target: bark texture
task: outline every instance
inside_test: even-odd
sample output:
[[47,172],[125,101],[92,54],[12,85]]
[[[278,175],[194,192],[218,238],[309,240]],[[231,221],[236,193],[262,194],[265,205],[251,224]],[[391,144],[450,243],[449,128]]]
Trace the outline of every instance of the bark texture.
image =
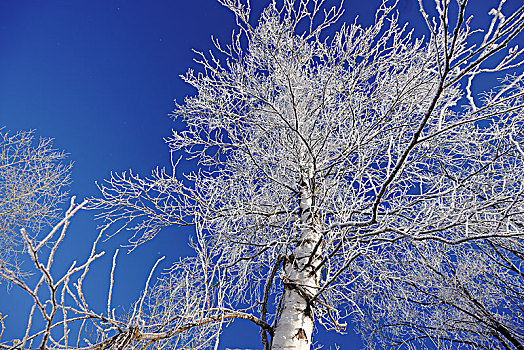
[[319,289],[320,270],[315,272],[315,263],[319,261],[318,249],[317,244],[320,239],[319,230],[315,230],[316,222],[312,204],[312,193],[304,187],[301,196],[301,223],[303,227],[301,241],[284,262],[284,290],[282,298],[282,304],[278,321],[275,327],[272,343],[272,349],[310,349],[312,342],[312,336],[314,325],[314,315],[309,302]]

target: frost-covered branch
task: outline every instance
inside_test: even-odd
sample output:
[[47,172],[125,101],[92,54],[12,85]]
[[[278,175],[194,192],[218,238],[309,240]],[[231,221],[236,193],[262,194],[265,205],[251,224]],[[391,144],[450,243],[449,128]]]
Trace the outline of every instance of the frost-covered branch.
[[44,228],[54,225],[59,218],[58,213],[58,205],[64,200],[66,195],[65,189],[70,181],[71,164],[61,163],[67,155],[52,148],[52,139],[43,138],[35,142],[33,132],[24,132],[10,133],[0,129],[0,264],[8,266],[11,271],[23,274],[24,272],[19,269],[19,253],[23,249],[24,239],[20,233],[20,228],[25,228],[28,235],[35,238]]

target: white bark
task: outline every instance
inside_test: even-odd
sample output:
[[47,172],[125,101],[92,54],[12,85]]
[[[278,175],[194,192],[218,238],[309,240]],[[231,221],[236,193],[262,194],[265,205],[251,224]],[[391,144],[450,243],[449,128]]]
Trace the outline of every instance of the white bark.
[[294,285],[287,284],[284,290],[282,311],[274,335],[272,349],[310,349],[311,344],[314,320],[310,309],[307,304],[307,300]]
[[300,206],[301,210],[301,223],[303,227],[302,236],[299,243],[292,253],[284,260],[284,276],[283,280],[284,288],[282,299],[282,305],[279,318],[275,327],[272,343],[272,349],[310,349],[314,324],[314,317],[313,310],[309,302],[319,289],[320,270],[315,272],[315,266],[319,259],[315,248],[320,239],[318,227],[315,227],[314,212],[312,205],[312,195],[306,187],[302,186]]

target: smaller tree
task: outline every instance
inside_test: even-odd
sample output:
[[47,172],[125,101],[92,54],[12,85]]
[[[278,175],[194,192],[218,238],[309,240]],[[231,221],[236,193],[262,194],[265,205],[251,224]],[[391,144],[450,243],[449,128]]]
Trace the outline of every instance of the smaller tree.
[[25,228],[30,236],[35,237],[43,228],[51,226],[57,221],[59,205],[65,199],[67,192],[63,189],[70,183],[70,172],[72,164],[63,163],[66,154],[53,148],[51,138],[41,138],[35,143],[33,131],[24,131],[13,133],[5,132],[0,129],[0,266],[8,266],[13,270],[18,270],[18,252],[23,245],[23,238],[20,234],[20,228]]

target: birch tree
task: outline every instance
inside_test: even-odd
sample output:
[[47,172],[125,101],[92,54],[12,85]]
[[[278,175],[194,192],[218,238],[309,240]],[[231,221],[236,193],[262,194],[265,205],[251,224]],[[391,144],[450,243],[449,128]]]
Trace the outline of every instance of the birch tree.
[[[316,0],[271,2],[254,22],[248,1],[218,0],[235,14],[237,27],[227,45],[214,39],[214,50],[198,54],[199,71],[189,70],[182,78],[197,91],[176,106],[172,116],[180,126],[167,141],[171,148],[172,169],[157,168],[147,179],[132,172],[114,175],[100,186],[102,197],[91,201],[90,207],[100,209],[105,229],[130,230],[132,246],[145,244],[166,227],[191,225],[196,229],[190,240],[196,254],[176,262],[155,284],[148,278],[142,295],[126,316],[113,314],[110,286],[106,312],[91,312],[79,296],[73,297],[80,320],[96,322],[97,338],[88,345],[76,340],[76,349],[168,348],[193,349],[218,348],[222,326],[233,319],[246,319],[259,328],[263,349],[311,349],[316,326],[344,333],[348,320],[357,319],[365,332],[371,330],[369,346],[375,347],[374,340],[401,346],[425,346],[428,339],[444,346],[484,347],[519,348],[521,330],[519,310],[508,316],[498,305],[518,304],[520,267],[509,254],[521,257],[522,222],[523,102],[522,50],[512,44],[524,27],[524,6],[506,14],[503,0],[489,13],[493,19],[487,28],[475,28],[470,17],[476,9],[465,0],[420,2],[420,12],[427,25],[427,37],[417,38],[399,21],[394,2],[382,2],[370,27],[339,23],[344,6],[329,7]],[[508,332],[481,333],[470,321],[484,311],[469,305],[480,295],[472,292],[484,288],[480,302]],[[452,308],[464,323],[429,324],[429,311],[446,312]],[[425,306],[423,297],[434,298],[432,288],[417,288],[420,282],[436,284],[447,301]],[[52,336],[53,348],[73,348],[66,329],[62,337]],[[479,94],[477,84],[487,76],[500,78],[498,83]],[[78,320],[49,321],[43,338],[54,328]],[[184,172],[187,163],[197,168]],[[488,264],[489,258],[499,263],[494,267]]]
[[[343,332],[345,316],[358,311],[355,283],[372,288],[377,278],[362,279],[368,265],[393,266],[384,250],[394,251],[401,242],[440,242],[474,254],[465,242],[491,238],[510,239],[522,235],[517,221],[522,195],[521,183],[522,99],[521,49],[510,44],[524,27],[524,7],[505,15],[502,2],[490,12],[492,19],[489,28],[473,28],[467,1],[438,1],[431,11],[420,1],[420,10],[429,30],[428,39],[415,39],[405,26],[400,25],[393,6],[385,1],[377,11],[375,23],[367,28],[344,24],[337,31],[329,31],[342,14],[343,6],[324,9],[318,1],[286,1],[281,5],[272,2],[261,15],[256,25],[251,23],[249,3],[221,0],[236,16],[238,28],[227,46],[215,40],[215,51],[199,54],[200,72],[190,71],[182,78],[198,92],[177,106],[172,116],[186,127],[168,139],[174,159],[180,155],[197,161],[200,170],[178,176],[175,161],[171,172],[159,168],[147,180],[131,174],[114,175],[101,189],[104,197],[97,203],[107,211],[102,215],[110,223],[122,222],[135,233],[132,242],[138,245],[152,238],[163,226],[195,224],[208,251],[203,262],[211,280],[206,303],[194,318],[224,315],[246,302],[248,312],[262,322],[261,333],[263,347],[310,349],[315,324]],[[478,81],[487,73],[499,74],[500,83],[481,94],[473,92]],[[387,268],[378,278],[387,277]]]

